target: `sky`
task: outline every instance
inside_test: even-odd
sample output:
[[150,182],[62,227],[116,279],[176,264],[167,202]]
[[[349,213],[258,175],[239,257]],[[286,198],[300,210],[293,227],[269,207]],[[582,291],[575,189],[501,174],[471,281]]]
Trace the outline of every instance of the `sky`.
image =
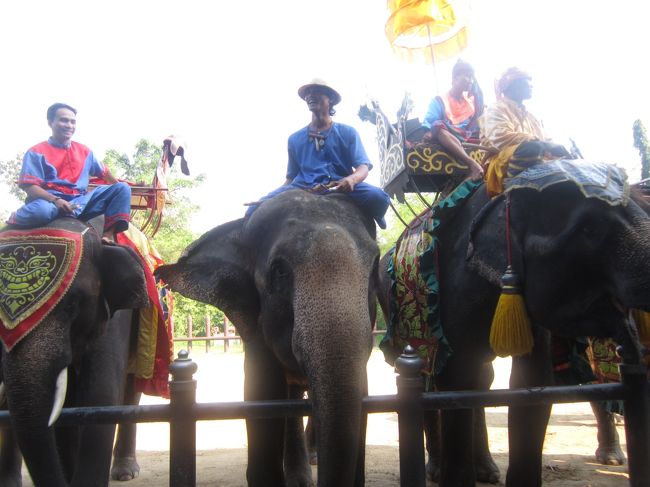
[[[198,233],[243,215],[245,202],[256,200],[285,181],[287,136],[310,122],[310,114],[296,90],[314,78],[324,78],[343,95],[334,120],[355,126],[375,167],[366,181],[379,184],[375,126],[358,118],[358,107],[373,97],[392,118],[407,91],[415,102],[412,116],[422,118],[431,97],[449,88],[452,60],[436,62],[435,66],[401,61],[391,50],[383,29],[389,14],[384,0],[251,0],[238,2],[186,0],[40,1],[0,2],[0,60],[2,65],[0,135],[0,161],[8,160],[51,135],[44,115],[49,105],[60,100],[78,109],[76,140],[90,147],[100,159],[111,148],[132,156],[137,141],[144,138],[159,144],[171,133],[184,140],[192,174],[205,173],[205,184],[192,192],[192,198],[201,208],[191,225]],[[632,183],[640,178],[640,158],[633,146],[632,123],[640,118],[650,130],[650,63],[641,59],[648,46],[650,3],[630,0],[468,0],[469,47],[459,56],[473,65],[488,104],[494,101],[493,82],[509,66],[518,65],[533,75],[534,95],[527,105],[558,143],[573,137],[586,159],[615,163],[627,169]],[[16,207],[4,188],[0,188],[1,208]]]

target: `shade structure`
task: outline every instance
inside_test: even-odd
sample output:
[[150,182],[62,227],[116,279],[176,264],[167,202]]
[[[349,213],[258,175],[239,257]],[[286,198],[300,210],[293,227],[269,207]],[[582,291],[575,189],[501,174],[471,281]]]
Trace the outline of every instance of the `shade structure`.
[[402,59],[409,62],[421,62],[433,64],[439,61],[456,57],[468,44],[468,29],[463,9],[464,5],[461,1],[445,0],[387,0],[390,15],[385,25],[386,36],[394,52]]

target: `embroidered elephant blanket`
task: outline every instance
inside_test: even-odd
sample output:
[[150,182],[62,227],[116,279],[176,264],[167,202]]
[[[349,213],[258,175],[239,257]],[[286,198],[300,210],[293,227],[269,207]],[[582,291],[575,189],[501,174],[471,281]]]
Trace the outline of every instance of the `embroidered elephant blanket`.
[[414,219],[404,231],[391,251],[387,270],[391,280],[390,297],[390,319],[388,320],[386,333],[379,346],[387,362],[392,365],[406,345],[411,345],[425,362],[423,373],[430,375],[439,372],[444,365],[451,351],[443,333],[440,321],[438,269],[437,259],[438,239],[437,231],[442,221],[458,208],[482,183],[466,180],[444,199],[440,201]]
[[0,233],[0,338],[6,350],[10,350],[31,331],[51,312],[68,290],[76,275],[83,252],[82,234],[58,229],[41,228],[29,230],[13,230]]

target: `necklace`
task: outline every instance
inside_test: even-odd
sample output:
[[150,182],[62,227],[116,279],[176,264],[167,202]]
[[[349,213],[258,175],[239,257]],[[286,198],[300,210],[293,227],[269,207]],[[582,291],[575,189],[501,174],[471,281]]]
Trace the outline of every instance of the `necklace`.
[[320,151],[320,150],[324,145],[327,137],[333,125],[333,122],[331,122],[328,128],[322,130],[314,129],[309,125],[308,136],[309,142],[314,144],[316,151]]

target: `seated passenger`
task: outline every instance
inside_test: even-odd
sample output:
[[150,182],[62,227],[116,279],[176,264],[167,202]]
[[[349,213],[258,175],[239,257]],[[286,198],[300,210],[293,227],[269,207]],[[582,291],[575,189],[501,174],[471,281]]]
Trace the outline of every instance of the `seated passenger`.
[[334,106],[342,100],[339,93],[322,80],[315,80],[299,88],[298,95],[304,100],[312,114],[310,124],[291,135],[288,140],[288,165],[286,179],[283,185],[249,206],[245,216],[250,215],[261,202],[287,190],[298,188],[321,194],[333,191],[348,194],[364,213],[372,217],[382,229],[386,228],[384,216],[389,204],[390,198],[382,189],[364,182],[372,166],[367,156],[358,133],[353,127],[333,121],[332,117],[335,113]]
[[471,65],[460,60],[454,65],[452,72],[452,87],[445,95],[436,97],[431,101],[423,121],[422,125],[430,129],[430,134],[425,135],[423,140],[436,142],[448,151],[454,157],[468,166],[470,171],[470,177],[475,180],[481,179],[483,175],[483,167],[469,156],[461,144],[478,136],[477,118],[483,113],[483,96],[480,88],[474,77],[474,71]]
[[[12,214],[6,223],[23,227],[35,227],[45,225],[60,216],[71,216],[85,220],[101,215],[105,216],[103,241],[114,241],[114,235],[127,229],[130,218],[131,190],[127,184],[119,181],[110,173],[109,169],[100,162],[89,148],[71,140],[76,128],[76,110],[68,105],[57,102],[47,109],[47,119],[53,135],[46,141],[39,143],[28,150],[24,157],[18,183],[27,194],[26,203]],[[89,180],[93,176],[100,177],[112,184],[98,187],[90,192],[87,191]]]
[[[532,98],[532,78],[528,73],[516,67],[512,67],[506,70],[496,85],[497,102],[488,108],[479,121],[481,132],[481,144],[496,149],[497,153],[486,160],[486,184],[489,195],[493,196],[503,191],[502,181],[507,175],[508,165],[514,156],[518,158],[531,160],[543,158],[570,157],[569,152],[561,145],[552,143],[545,133],[541,123],[526,108],[522,101]],[[527,146],[524,143],[537,141],[541,143]]]

